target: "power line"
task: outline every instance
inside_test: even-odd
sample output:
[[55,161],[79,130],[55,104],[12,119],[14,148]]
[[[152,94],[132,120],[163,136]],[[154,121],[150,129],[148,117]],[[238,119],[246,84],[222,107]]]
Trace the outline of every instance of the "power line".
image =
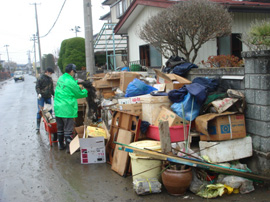
[[41,38],[46,37],[51,31],[54,27],[59,18],[64,6],[66,2],[66,0],[64,0],[64,2],[61,8],[55,21],[53,25],[46,35],[39,37]]

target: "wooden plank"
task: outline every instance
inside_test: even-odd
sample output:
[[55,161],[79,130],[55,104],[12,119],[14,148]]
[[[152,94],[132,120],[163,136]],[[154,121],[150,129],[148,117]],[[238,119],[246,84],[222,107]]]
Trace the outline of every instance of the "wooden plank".
[[[126,152],[120,150],[117,148],[121,147],[120,145],[116,145],[113,156],[113,160],[111,169],[118,173],[119,175],[123,176],[126,172],[128,168],[129,156],[130,155]],[[121,129],[120,128],[118,134],[117,138],[117,142],[124,144],[130,144],[133,140],[133,133],[129,131]]]
[[167,154],[171,152],[172,151],[171,142],[169,127],[169,125],[168,121],[164,121],[159,123],[159,131],[161,147],[162,153]]
[[[113,154],[115,149],[115,145],[114,141],[116,141],[118,134],[119,129],[122,129],[127,130],[131,132],[136,135],[135,136],[134,141],[137,141],[139,137],[141,120],[140,121],[140,116],[127,113],[128,112],[116,111],[113,113],[112,124],[111,122],[110,132],[110,136],[111,136],[106,146],[107,162],[107,163],[112,164],[113,158]],[[123,125],[123,120],[128,120],[128,122],[125,121],[126,125],[124,123]]]
[[171,155],[162,154],[155,151],[144,150],[142,149],[136,148],[126,145],[121,145],[122,147],[118,148],[127,152],[130,152],[142,155],[152,157],[152,158],[167,161],[173,162],[199,168],[216,172],[221,173],[238,176],[253,180],[266,181],[270,182],[270,178],[265,176],[257,175],[248,171],[239,169],[226,167],[219,165],[204,162],[184,157],[180,157]]

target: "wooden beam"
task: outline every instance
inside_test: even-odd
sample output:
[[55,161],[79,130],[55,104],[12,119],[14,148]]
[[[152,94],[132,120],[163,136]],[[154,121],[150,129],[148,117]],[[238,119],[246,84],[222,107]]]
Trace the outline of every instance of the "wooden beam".
[[159,125],[159,131],[161,147],[162,153],[167,154],[171,153],[172,149],[171,144],[171,140],[170,136],[169,125],[168,121],[163,121],[165,122],[160,122]]
[[173,162],[199,168],[225,174],[233,175],[243,177],[248,179],[262,181],[266,181],[270,182],[270,178],[265,176],[257,175],[246,170],[243,170],[234,168],[226,167],[219,165],[208,163],[207,163],[193,159],[182,157],[170,155],[162,154],[155,151],[151,151],[137,148],[126,145],[120,144],[121,143],[117,143],[115,144],[121,145],[120,149],[125,151],[151,157],[151,158],[161,160]]

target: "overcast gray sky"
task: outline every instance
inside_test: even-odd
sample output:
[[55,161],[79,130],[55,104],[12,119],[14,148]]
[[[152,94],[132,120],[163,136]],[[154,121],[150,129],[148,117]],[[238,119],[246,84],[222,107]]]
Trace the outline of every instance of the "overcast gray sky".
[[[26,64],[28,61],[28,56],[27,52],[31,50],[31,62],[34,62],[34,43],[30,40],[33,34],[36,34],[35,7],[32,3],[37,3],[37,9],[40,37],[45,36],[54,23],[58,15],[65,0],[0,0],[0,23],[0,60],[7,60],[7,52],[4,46],[8,45],[9,60],[21,64]],[[83,0],[66,0],[65,4],[58,20],[51,32],[45,37],[40,39],[41,45],[41,51],[42,55],[52,53],[53,55],[60,46],[62,41],[69,38],[75,37],[75,33],[70,30],[76,26],[81,26],[80,32],[76,33],[78,37],[85,37],[84,30]],[[102,7],[101,3],[105,0],[92,0],[93,31],[94,34],[98,33],[102,27],[104,21],[100,21],[99,17],[109,12],[109,7],[107,6]],[[37,54],[37,62],[38,60],[38,52]]]

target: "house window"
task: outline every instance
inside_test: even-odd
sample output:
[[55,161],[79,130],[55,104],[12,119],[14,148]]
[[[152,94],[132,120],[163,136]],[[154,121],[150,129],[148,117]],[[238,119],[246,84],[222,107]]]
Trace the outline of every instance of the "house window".
[[139,47],[140,55],[140,64],[144,66],[151,67],[161,67],[162,65],[162,56],[161,54],[154,46],[150,45],[144,45]]
[[121,1],[119,1],[116,6],[117,10],[117,18],[120,18],[122,16],[123,12],[123,2]]
[[235,33],[228,36],[226,36],[217,38],[217,45],[218,49],[217,51],[217,55],[232,55],[236,56],[240,58],[243,58],[241,57],[242,47],[242,43],[240,39],[239,39],[241,36],[241,34],[237,34]]
[[127,5],[127,0],[123,0],[122,3],[123,1],[123,13],[125,13],[125,11],[126,11],[128,6]]
[[128,8],[128,4],[127,0],[123,0],[119,1],[116,5],[117,13],[117,18],[120,18],[124,13],[127,9]]

